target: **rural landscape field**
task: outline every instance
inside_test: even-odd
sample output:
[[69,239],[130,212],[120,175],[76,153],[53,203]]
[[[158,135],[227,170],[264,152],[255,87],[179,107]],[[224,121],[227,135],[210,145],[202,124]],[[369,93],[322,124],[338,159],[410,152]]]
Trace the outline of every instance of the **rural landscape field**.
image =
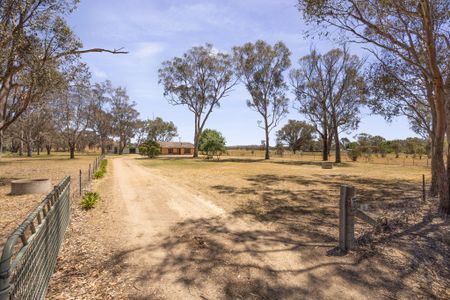
[[185,299],[211,300],[358,299],[450,299],[450,0],[245,0],[1,0],[0,5],[0,235],[0,300]]

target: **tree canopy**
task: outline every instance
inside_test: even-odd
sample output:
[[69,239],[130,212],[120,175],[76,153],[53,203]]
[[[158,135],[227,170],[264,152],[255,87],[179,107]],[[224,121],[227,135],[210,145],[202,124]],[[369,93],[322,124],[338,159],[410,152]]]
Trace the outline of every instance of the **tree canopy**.
[[214,109],[219,107],[222,99],[228,96],[236,83],[236,81],[230,56],[214,50],[211,44],[200,46],[194,47],[188,51],[181,57],[176,57],[171,60],[164,62],[159,70],[159,83],[163,85],[164,93],[170,104],[177,105],[185,105],[194,115],[194,157],[198,157],[198,142],[207,120]]
[[236,69],[239,77],[246,87],[252,99],[247,101],[247,105],[261,115],[262,120],[258,121],[259,127],[265,130],[265,159],[269,159],[269,134],[273,128],[275,128],[288,112],[288,100],[286,93],[288,88],[285,82],[283,73],[291,66],[290,56],[290,52],[284,43],[278,42],[272,46],[261,40],[259,40],[254,43],[247,43],[240,47],[233,47],[233,56]]
[[216,130],[210,129],[205,129],[200,137],[199,142],[199,150],[203,152],[209,158],[216,156],[218,159],[226,150],[225,145],[226,141],[222,134]]

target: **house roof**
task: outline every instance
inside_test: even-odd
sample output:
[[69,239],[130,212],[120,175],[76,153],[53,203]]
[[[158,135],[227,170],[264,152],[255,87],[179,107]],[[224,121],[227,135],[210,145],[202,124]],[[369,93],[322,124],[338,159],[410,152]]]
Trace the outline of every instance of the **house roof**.
[[192,143],[186,142],[159,142],[161,148],[194,148],[194,146]]

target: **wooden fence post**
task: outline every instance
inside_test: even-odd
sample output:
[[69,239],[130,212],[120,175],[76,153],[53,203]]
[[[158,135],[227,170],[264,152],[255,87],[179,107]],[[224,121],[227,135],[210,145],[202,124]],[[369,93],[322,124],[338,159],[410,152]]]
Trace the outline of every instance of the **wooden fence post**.
[[354,233],[354,220],[352,204],[352,200],[355,194],[355,190],[353,186],[345,185],[341,185],[340,192],[340,200],[339,223],[339,248],[343,251],[347,251],[353,249]]
[[80,168],[79,173],[79,191],[81,197],[82,194],[82,172]]
[[[92,180],[91,179],[91,164],[89,164],[88,173],[88,181]],[[93,171],[92,173],[94,173]]]
[[425,176],[423,173],[422,178],[422,200],[425,201],[426,199],[426,189],[425,180]]

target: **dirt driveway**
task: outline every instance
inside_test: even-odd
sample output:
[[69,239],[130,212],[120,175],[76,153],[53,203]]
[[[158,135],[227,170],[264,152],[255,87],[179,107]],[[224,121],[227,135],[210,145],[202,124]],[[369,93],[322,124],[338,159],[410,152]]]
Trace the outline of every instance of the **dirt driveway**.
[[[242,215],[231,214],[197,191],[161,175],[158,171],[141,166],[136,158],[125,157],[113,160],[109,178],[98,186],[102,197],[108,199],[104,213],[108,219],[108,230],[102,230],[102,236],[107,239],[114,253],[113,262],[120,267],[121,276],[129,279],[133,288],[129,291],[130,299],[337,299],[385,299],[389,293],[380,283],[395,282],[395,275],[374,265],[359,264],[356,271],[355,257],[349,255],[342,257],[326,254],[336,245],[336,241],[308,231],[297,237],[288,231],[277,230],[277,224],[264,224]],[[407,291],[397,291],[396,296],[409,297]]]

